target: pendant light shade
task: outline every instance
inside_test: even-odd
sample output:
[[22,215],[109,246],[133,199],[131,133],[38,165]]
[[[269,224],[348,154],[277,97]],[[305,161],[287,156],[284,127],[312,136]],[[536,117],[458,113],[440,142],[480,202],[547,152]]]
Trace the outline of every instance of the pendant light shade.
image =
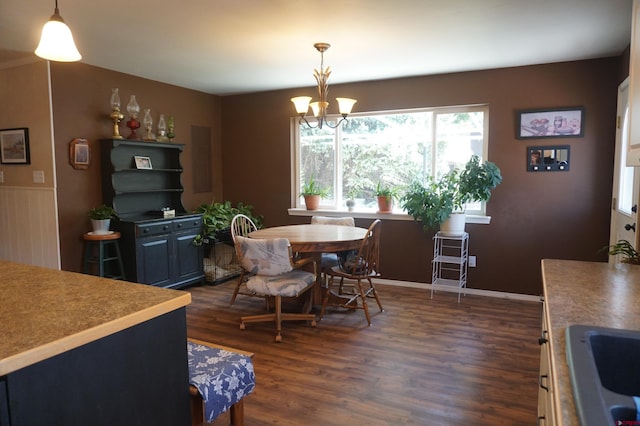
[[44,26],[42,30],[41,40],[35,51],[35,55],[51,61],[70,62],[79,61],[82,57],[75,45],[71,31],[62,18],[59,13],[57,2],[56,0],[54,13],[49,20]]

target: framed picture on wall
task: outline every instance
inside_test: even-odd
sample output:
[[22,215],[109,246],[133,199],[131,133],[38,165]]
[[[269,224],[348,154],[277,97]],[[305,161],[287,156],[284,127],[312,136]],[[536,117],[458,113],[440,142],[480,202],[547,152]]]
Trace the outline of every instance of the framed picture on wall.
[[517,118],[517,139],[544,138],[581,137],[584,135],[584,107],[571,107],[569,108],[541,109],[535,110],[524,110],[518,111]]
[[6,129],[0,130],[0,164],[30,164],[29,137],[28,128],[16,128],[12,129]]
[[86,139],[81,139],[77,138],[70,141],[70,162],[72,166],[76,169],[87,169],[90,163],[90,148],[88,143]]

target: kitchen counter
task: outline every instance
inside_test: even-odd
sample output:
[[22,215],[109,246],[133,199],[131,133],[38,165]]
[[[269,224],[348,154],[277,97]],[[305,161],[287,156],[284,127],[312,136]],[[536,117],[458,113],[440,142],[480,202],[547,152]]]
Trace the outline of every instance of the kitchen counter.
[[[68,417],[68,424],[89,424],[99,417],[107,424],[144,424],[183,424],[188,421],[188,374],[186,360],[186,306],[192,301],[189,293],[75,273],[0,261],[0,388],[6,386],[7,393],[0,392],[0,424],[4,424],[2,416],[3,404],[9,403],[11,416],[7,424],[53,424],[51,419]],[[154,414],[163,404],[168,405],[167,412],[158,414],[167,418],[169,423],[154,420]],[[119,398],[119,393],[125,390],[139,396],[135,398]],[[51,393],[51,386],[55,386],[57,392]],[[167,371],[167,365],[172,365],[172,370]]]
[[544,296],[549,327],[549,339],[552,350],[551,369],[554,380],[555,400],[559,424],[566,426],[579,425],[574,403],[570,375],[566,359],[565,331],[568,326],[576,324],[592,325],[613,328],[640,330],[640,266],[635,265],[544,259],[542,265]]

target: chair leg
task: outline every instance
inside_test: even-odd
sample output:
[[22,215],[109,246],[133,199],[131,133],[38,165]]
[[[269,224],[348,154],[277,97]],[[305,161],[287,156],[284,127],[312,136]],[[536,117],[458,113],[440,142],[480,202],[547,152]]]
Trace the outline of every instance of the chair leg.
[[362,299],[362,306],[369,326],[371,326],[371,321],[368,308],[368,305],[366,301],[366,296],[365,292],[363,288],[361,279],[357,279],[357,284],[358,290],[360,294],[360,298]]
[[369,284],[374,297],[379,307],[380,311],[381,312],[385,311],[384,310],[382,306],[380,301],[379,296],[375,287],[371,279],[372,278],[368,278]]
[[275,315],[276,329],[276,333],[275,342],[281,342],[282,338],[281,334],[282,322],[282,313],[281,309],[282,305],[282,297],[278,294],[275,298]]
[[242,271],[233,293],[230,303],[230,306],[232,306],[235,302],[237,296],[239,292],[242,282],[244,278],[244,271]]

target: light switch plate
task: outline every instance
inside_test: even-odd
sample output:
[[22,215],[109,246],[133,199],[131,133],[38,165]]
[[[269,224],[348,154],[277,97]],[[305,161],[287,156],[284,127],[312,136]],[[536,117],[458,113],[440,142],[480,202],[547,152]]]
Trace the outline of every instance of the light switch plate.
[[35,170],[37,171],[33,171],[33,182],[36,183],[44,183],[45,181],[44,175],[44,171]]

